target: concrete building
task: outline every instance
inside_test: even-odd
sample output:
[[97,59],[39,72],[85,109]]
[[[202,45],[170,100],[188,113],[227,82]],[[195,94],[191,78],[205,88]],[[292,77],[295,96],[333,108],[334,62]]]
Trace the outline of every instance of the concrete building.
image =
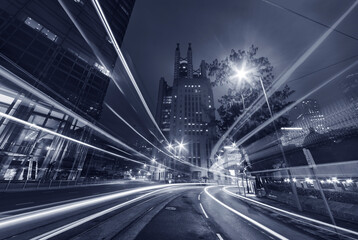
[[[0,3],[0,66],[1,70],[0,93],[0,111],[9,116],[84,142],[91,142],[92,135],[91,131],[84,123],[64,113],[53,106],[52,102],[44,102],[20,86],[27,86],[51,98],[54,102],[58,103],[92,122],[96,122],[100,117],[102,110],[102,105],[110,79],[110,70],[115,64],[117,57],[96,12],[90,1],[63,1],[11,0]],[[83,146],[51,134],[15,122],[5,118],[0,118],[0,179],[40,179],[44,178],[73,180],[79,177],[82,172],[88,149]],[[120,1],[101,1],[103,10],[113,26],[113,31],[118,43],[122,42],[134,2],[129,0]],[[17,86],[9,77],[17,80]]]
[[184,142],[185,149],[177,154],[192,165],[190,169],[192,173],[191,179],[199,179],[208,175],[208,168],[211,166],[209,158],[215,135],[215,126],[214,103],[212,87],[209,79],[206,74],[206,63],[202,61],[199,70],[194,70],[191,44],[189,43],[186,57],[181,57],[178,43],[175,51],[174,70],[174,79],[172,93],[172,100],[170,122],[170,130],[169,139],[174,145],[178,142]]

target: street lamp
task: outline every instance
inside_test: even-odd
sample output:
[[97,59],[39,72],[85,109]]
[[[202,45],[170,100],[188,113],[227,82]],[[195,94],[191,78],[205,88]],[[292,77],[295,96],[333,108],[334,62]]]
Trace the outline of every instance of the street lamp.
[[[249,74],[254,72],[254,69],[245,70],[245,64],[240,68],[242,69],[233,68],[235,75],[233,75],[233,78],[238,78],[239,81],[244,80],[249,81],[248,77],[248,73]],[[255,75],[253,76],[258,77],[259,81],[263,91],[264,95],[268,108],[271,118],[273,116],[272,113],[270,105],[268,99],[266,90],[263,83],[262,78],[263,77]]]
[[178,145],[180,151],[184,149],[184,145],[183,142],[180,142]]
[[[255,69],[248,69],[250,70],[245,69],[245,67],[246,63],[244,62],[240,70],[235,67],[233,67],[235,74],[233,77],[240,79],[238,80],[247,80],[248,82],[248,74],[253,73]],[[291,185],[292,190],[294,194],[297,207],[298,207],[299,211],[303,211],[301,205],[299,201],[296,187],[293,182],[292,180],[291,182],[292,176],[290,170],[287,170],[290,179]],[[262,77],[257,75],[252,75],[259,78],[260,84],[262,88],[263,92],[270,115],[271,118],[273,118],[273,114],[269,103],[266,90],[263,83]],[[288,166],[286,157],[283,148],[281,144],[279,144],[280,149],[282,154],[285,165]],[[274,129],[277,137],[277,140],[279,140],[279,136],[278,134],[276,125],[274,121],[273,122]]]

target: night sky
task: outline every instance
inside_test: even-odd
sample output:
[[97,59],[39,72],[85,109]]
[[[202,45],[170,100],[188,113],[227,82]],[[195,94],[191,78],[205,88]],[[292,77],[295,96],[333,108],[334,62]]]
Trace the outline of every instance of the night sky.
[[[198,69],[201,59],[211,63],[215,58],[221,59],[229,55],[231,49],[247,49],[252,44],[259,47],[258,55],[268,57],[274,67],[274,73],[276,77],[284,72],[325,32],[327,28],[261,0],[169,0],[137,0],[128,27],[122,47],[124,53],[151,110],[154,116],[156,107],[159,79],[163,76],[171,85],[173,81],[175,43],[180,43],[181,55],[186,56],[188,43],[192,42],[194,69]],[[333,75],[355,61],[358,57],[303,78],[293,81],[294,79],[358,54],[358,41],[334,31],[313,54],[293,73],[288,82],[289,86],[297,92],[291,96],[293,101],[314,87],[319,85]],[[323,24],[331,25],[353,4],[353,0],[303,0],[297,1],[273,0],[271,1],[299,13]],[[121,96],[115,88],[110,86],[106,99],[109,104],[122,116],[143,134],[149,136],[148,129],[156,131],[153,125],[143,109],[139,109],[139,101],[135,107],[138,114],[130,114],[131,108],[125,106],[126,102],[133,103],[133,98],[136,94]],[[136,139],[139,138],[105,108],[102,118],[102,123],[120,136]],[[358,39],[358,7],[356,7],[338,27],[338,30]],[[322,106],[326,106],[340,96],[335,85],[331,84],[311,97],[317,99]],[[217,98],[225,93],[225,87],[215,87],[213,96]],[[352,72],[358,72],[356,68]]]
[[[182,55],[186,54],[188,41],[192,43],[193,48],[194,68],[198,68],[202,59],[211,62],[216,58],[220,59],[228,55],[231,49],[246,49],[252,44],[259,46],[259,55],[266,56],[270,59],[275,69],[275,75],[277,76],[288,67],[322,34],[328,29],[301,17],[260,0],[226,0],[222,1],[212,0],[150,0],[137,0],[126,34],[123,46],[123,50],[127,52],[134,64],[134,68],[144,86],[148,103],[154,111],[157,95],[159,78],[163,75],[170,84],[173,80],[173,73],[174,51],[177,42],[181,44],[181,51]],[[334,32],[292,76],[292,79],[351,56],[358,54],[358,41]],[[297,1],[271,1],[327,25],[332,25],[354,1],[350,0],[303,0]],[[334,73],[353,61],[348,61],[346,63],[292,83],[289,85],[297,91],[297,96]],[[341,31],[358,38],[358,7],[337,27]],[[215,88],[214,93],[218,98],[225,90]]]

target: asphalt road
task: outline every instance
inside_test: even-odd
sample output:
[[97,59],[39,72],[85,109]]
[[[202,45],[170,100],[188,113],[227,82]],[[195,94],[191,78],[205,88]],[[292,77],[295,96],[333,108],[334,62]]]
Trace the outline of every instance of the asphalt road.
[[144,186],[148,186],[155,185],[151,182],[137,181],[118,181],[118,183],[98,185],[80,186],[66,188],[52,189],[43,189],[31,191],[18,191],[0,192],[0,213],[6,211],[26,208],[39,206],[40,205],[57,203],[63,201],[72,201],[76,199],[88,197],[95,195],[102,194],[133,188]]
[[[221,186],[175,185],[152,185],[150,186],[137,186],[130,189],[121,190],[117,188],[99,193],[100,189],[94,186],[84,189],[82,197],[68,201],[72,197],[70,190],[67,193],[59,189],[52,194],[53,200],[48,200],[47,205],[25,207],[13,206],[13,210],[0,213],[0,239],[127,239],[147,240],[176,239],[226,239],[338,239],[335,233],[323,231],[319,227],[283,217],[273,211],[249,204],[225,192]],[[24,193],[36,201],[38,192],[27,192]],[[57,196],[62,200],[59,202]],[[60,197],[59,195],[69,195]]]

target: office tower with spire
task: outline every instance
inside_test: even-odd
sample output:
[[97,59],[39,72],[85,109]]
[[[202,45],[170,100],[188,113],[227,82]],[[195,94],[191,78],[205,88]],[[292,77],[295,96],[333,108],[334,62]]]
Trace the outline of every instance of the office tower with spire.
[[191,164],[191,179],[200,179],[209,175],[207,170],[210,166],[210,162],[209,158],[215,135],[215,119],[213,93],[210,81],[206,74],[206,63],[202,61],[198,70],[194,70],[191,44],[189,43],[186,58],[181,57],[179,44],[178,43],[175,51],[174,70],[174,80],[172,90],[172,99],[170,119],[170,128],[169,139],[173,145],[182,142],[185,148],[176,153],[181,158]]

